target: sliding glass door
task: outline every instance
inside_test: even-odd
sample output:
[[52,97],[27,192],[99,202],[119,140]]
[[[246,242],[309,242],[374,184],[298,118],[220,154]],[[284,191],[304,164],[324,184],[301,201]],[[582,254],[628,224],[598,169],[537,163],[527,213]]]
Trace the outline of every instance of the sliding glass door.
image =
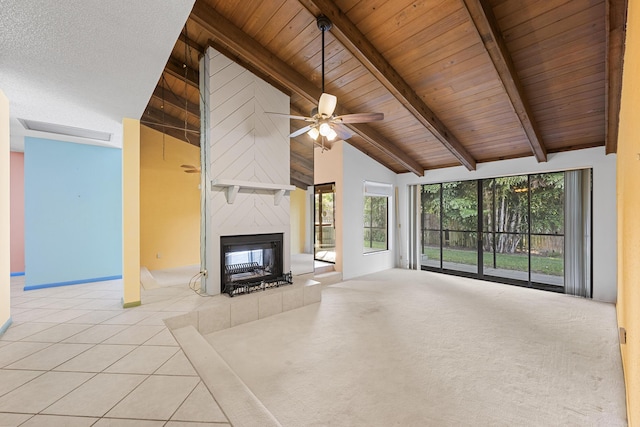
[[315,185],[314,210],[315,223],[314,228],[314,259],[320,261],[335,263],[336,254],[335,249],[335,183],[329,183],[327,184]]
[[459,181],[421,186],[421,269],[446,272],[497,281],[559,291],[563,291],[565,271],[564,249],[565,245],[565,172],[514,176],[468,181]]
[[565,173],[550,173],[546,174],[530,175],[530,206],[531,228],[530,232],[531,238],[530,256],[531,266],[531,281],[551,285],[564,286],[564,254],[565,238],[564,234],[565,218]]
[[477,181],[466,181],[422,186],[422,265],[429,267],[469,273],[477,273],[478,267],[477,242],[478,242],[477,217],[478,204],[477,199]]
[[442,248],[442,268],[449,270],[476,274],[478,270],[478,196],[477,191],[478,181],[447,182],[442,185],[442,230],[441,234]]
[[442,269],[441,244],[441,231],[442,227],[441,218],[441,198],[442,184],[434,184],[432,185],[423,185],[421,194],[422,198],[421,203],[422,242],[421,247],[421,265],[427,267]]
[[483,273],[488,276],[492,276],[529,282],[529,248],[528,181],[527,175],[483,180]]

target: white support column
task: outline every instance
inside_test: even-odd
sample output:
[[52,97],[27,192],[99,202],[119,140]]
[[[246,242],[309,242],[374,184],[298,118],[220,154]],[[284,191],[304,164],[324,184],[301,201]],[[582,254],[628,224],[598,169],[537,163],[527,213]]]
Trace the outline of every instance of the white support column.
[[0,335],[11,325],[10,307],[10,141],[9,118],[9,101],[0,89]]

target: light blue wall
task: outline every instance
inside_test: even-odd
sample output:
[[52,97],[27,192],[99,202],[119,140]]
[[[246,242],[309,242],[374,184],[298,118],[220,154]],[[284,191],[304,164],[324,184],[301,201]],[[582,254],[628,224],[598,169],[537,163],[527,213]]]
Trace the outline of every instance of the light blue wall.
[[122,275],[122,215],[121,150],[45,139],[26,137],[25,142],[25,289],[53,286],[116,278]]

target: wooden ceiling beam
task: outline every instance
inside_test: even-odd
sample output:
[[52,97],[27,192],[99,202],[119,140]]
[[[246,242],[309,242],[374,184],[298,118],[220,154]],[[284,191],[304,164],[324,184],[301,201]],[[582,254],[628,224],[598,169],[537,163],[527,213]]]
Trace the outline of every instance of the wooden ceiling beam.
[[302,168],[303,168],[309,171],[313,171],[314,169],[314,164],[313,159],[308,159],[301,155],[294,152],[290,152],[290,159],[292,163],[294,162]]
[[185,132],[185,124],[183,120],[170,115],[163,111],[152,107],[147,106],[141,118],[141,123],[188,143],[196,146],[200,146],[200,135],[199,128],[188,123],[186,129],[189,131]]
[[284,62],[271,53],[214,9],[202,2],[196,2],[189,18],[196,23],[210,35],[209,44],[216,49],[220,48],[237,57],[246,63],[250,63],[264,74],[268,74],[281,85],[294,91],[311,103],[316,104],[321,94],[321,90],[303,76],[292,69]]
[[191,140],[187,139],[184,132],[171,127],[167,127],[155,119],[156,118],[147,117],[146,118],[144,114],[141,120],[141,124],[148,127],[182,141],[195,146],[199,146],[199,137],[196,135],[190,136]]
[[[196,23],[211,36],[210,44],[217,49],[221,48],[251,64],[265,74],[269,75],[281,85],[296,93],[311,103],[316,104],[321,94],[321,90],[312,83],[304,76],[293,69],[283,61],[268,51],[262,46],[212,8],[201,2],[196,2],[189,18]],[[393,143],[380,135],[368,125],[351,125],[350,127],[369,143],[385,153],[410,171],[419,176],[424,176],[424,168],[413,158]],[[350,114],[345,110],[340,108],[338,114]]]
[[[187,84],[199,89],[199,71],[193,68],[187,66],[181,62],[173,58],[170,58],[167,63],[164,70],[167,73],[171,75],[175,78],[180,80],[184,82],[186,80]],[[185,74],[185,69],[186,71],[186,77]]]
[[535,121],[530,106],[510,55],[507,48],[490,4],[487,0],[463,0],[470,17],[490,57],[525,133],[532,151],[538,162],[547,162],[547,152],[542,140],[541,134]]
[[[300,0],[298,1],[316,17],[319,12],[329,18],[333,24],[331,32],[369,71],[375,78],[387,88],[393,96],[454,155],[468,170],[476,170],[476,161],[445,125],[410,86],[339,8],[330,0]],[[350,127],[357,132],[360,125]]]
[[201,55],[205,53],[206,47],[199,44],[199,43],[192,39],[187,37],[184,33],[181,33],[178,39],[179,41],[188,46],[196,51]]
[[200,117],[200,109],[199,105],[187,100],[181,96],[174,93],[168,88],[164,88],[164,89],[160,86],[156,86],[153,93],[153,97],[157,98],[157,99],[173,106],[187,112],[195,116]]
[[[177,117],[170,115],[162,110],[147,106],[145,110],[145,116],[154,118],[169,126],[175,127],[183,131],[185,130],[185,121]],[[198,133],[201,131],[198,127],[186,122],[186,130],[192,133]]]
[[307,190],[307,186],[310,186],[314,184],[307,184],[304,182],[299,181],[292,177],[290,177],[290,185],[293,185],[300,189],[305,191]]
[[297,186],[299,186],[298,187],[306,190],[306,187],[309,186],[314,185],[314,179],[312,174],[304,174],[297,171],[292,170],[291,172],[290,179],[291,181],[295,181],[303,185],[301,186],[296,184],[292,184]]
[[622,84],[623,58],[624,58],[627,12],[628,0],[606,0],[606,33],[607,41],[606,64],[606,83],[605,90],[606,94],[605,119],[606,124],[605,133],[605,148],[606,154],[617,153],[617,147],[618,131]]

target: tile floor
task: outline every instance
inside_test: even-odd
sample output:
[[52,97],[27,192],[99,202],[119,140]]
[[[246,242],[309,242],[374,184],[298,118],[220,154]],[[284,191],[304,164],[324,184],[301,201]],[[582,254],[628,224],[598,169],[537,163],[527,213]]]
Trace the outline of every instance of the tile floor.
[[207,305],[212,299],[195,295],[186,285],[162,287],[142,292],[142,307],[121,309],[122,281],[111,281],[23,292],[24,277],[13,277],[11,283],[12,326],[0,337],[0,426],[95,427],[145,426],[190,427],[231,425],[163,322],[164,318],[176,316]]

